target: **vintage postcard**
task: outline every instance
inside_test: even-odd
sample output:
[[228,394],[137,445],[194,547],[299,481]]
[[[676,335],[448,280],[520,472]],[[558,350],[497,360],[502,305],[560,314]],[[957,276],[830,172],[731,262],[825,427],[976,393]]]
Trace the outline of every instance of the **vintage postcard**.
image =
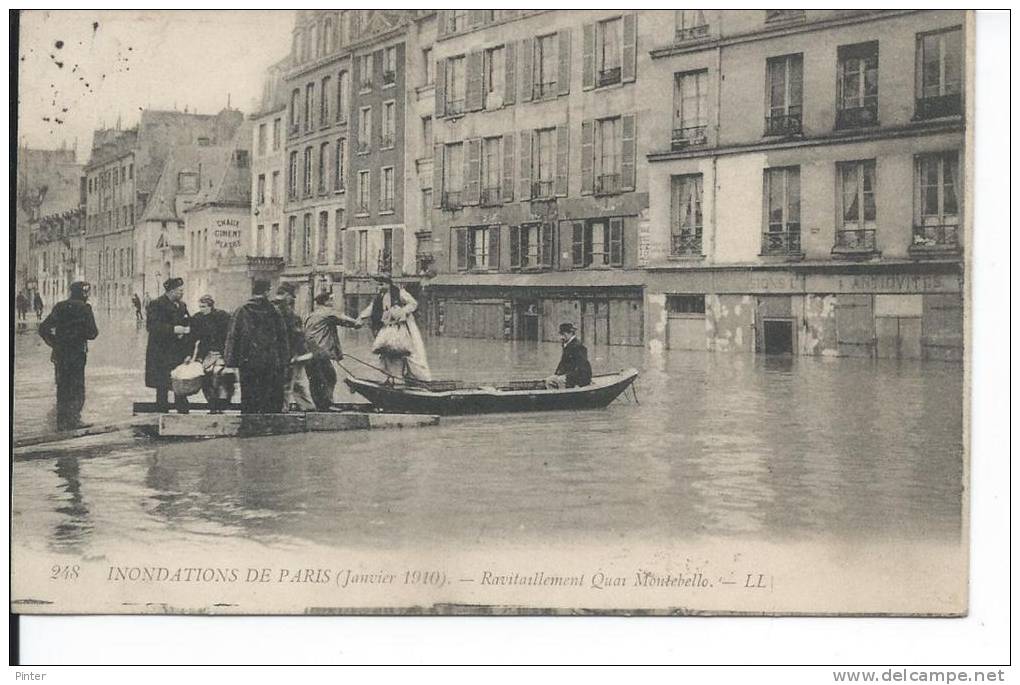
[[963,616],[968,612],[968,386],[974,29],[971,13],[957,10],[597,10],[26,11],[15,14],[18,98],[13,342],[12,609],[13,613],[865,615]]

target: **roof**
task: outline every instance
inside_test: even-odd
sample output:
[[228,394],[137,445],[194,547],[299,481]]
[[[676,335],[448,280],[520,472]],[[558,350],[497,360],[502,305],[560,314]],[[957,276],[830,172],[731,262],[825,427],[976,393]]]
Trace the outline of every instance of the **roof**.
[[548,288],[581,287],[641,287],[646,283],[644,274],[630,271],[610,270],[572,270],[535,273],[474,273],[440,274],[425,283],[426,287],[489,286],[494,287],[531,287]]
[[[202,179],[201,187],[192,209],[207,205],[250,205],[251,192],[250,159],[249,143],[251,127],[250,123],[246,123],[239,127],[229,147],[217,148],[219,153],[207,175],[209,180]],[[237,153],[243,153],[244,157],[242,164]]]
[[180,193],[179,176],[181,172],[199,173],[200,188],[198,193],[188,195],[196,201],[208,184],[223,175],[223,160],[229,158],[233,146],[211,146],[183,145],[172,148],[160,173],[158,181],[148,201],[141,221],[183,220],[177,213],[177,198]]

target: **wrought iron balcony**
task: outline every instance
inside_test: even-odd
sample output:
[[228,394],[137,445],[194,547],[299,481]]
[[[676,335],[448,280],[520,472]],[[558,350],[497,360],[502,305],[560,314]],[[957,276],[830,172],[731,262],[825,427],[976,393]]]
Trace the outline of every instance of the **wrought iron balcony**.
[[396,75],[394,70],[383,71],[383,81],[384,85],[390,85],[394,84],[396,80]]
[[672,129],[671,148],[675,152],[689,147],[707,144],[707,125],[702,125],[698,126],[692,126]]
[[357,206],[357,215],[366,215],[370,214],[369,206],[365,203],[362,203]]
[[392,271],[392,253],[389,249],[384,249],[379,251],[377,259],[377,271],[381,273],[388,273]]
[[368,153],[370,149],[370,145],[368,141],[358,141],[356,148],[357,154],[364,154]]
[[919,120],[961,115],[962,113],[962,98],[960,93],[916,99],[915,118]]
[[602,174],[595,177],[595,194],[613,194],[621,192],[621,175],[617,173],[611,174]]
[[532,199],[552,198],[554,194],[554,181],[536,181],[532,183]]
[[775,115],[766,117],[765,122],[765,136],[786,136],[799,134],[802,130],[802,117],[800,107],[792,108],[786,115]]
[[373,85],[371,79],[364,79],[359,82],[359,90],[364,91],[371,90]]
[[702,25],[680,28],[675,28],[675,42],[680,43],[705,37],[709,34],[709,27],[707,23]]
[[291,123],[288,132],[288,137],[295,137],[299,135],[300,129],[299,124],[295,123]]
[[388,135],[389,136],[384,136],[381,140],[380,147],[384,149],[386,148],[390,148],[394,147],[394,138],[392,134]]
[[872,252],[876,250],[876,229],[848,229],[846,230],[837,230],[835,238],[835,244],[832,252]]
[[496,187],[484,188],[481,189],[479,205],[483,206],[496,206],[501,204],[501,188],[497,185]]
[[597,86],[600,87],[615,84],[621,82],[621,67],[612,67],[614,68],[604,69],[598,72]]
[[328,264],[328,254],[326,248],[321,245],[317,254],[317,264]]
[[420,253],[416,255],[415,267],[417,275],[425,275],[431,273],[435,263],[435,256],[429,253]]
[[394,211],[394,199],[391,197],[385,197],[380,199],[379,208],[379,212],[390,212]]
[[936,225],[914,225],[913,234],[912,248],[921,249],[954,250],[959,249],[959,224],[940,224]]
[[549,82],[536,82],[534,85],[534,99],[540,99],[546,97],[552,96],[557,94],[556,81],[551,81]]
[[696,227],[685,227],[681,229],[679,233],[671,235],[671,256],[677,257],[690,256],[702,256],[702,226]]
[[442,208],[447,210],[460,209],[462,205],[462,191],[447,191],[443,193],[442,200]]
[[465,101],[464,97],[459,99],[447,99],[445,111],[448,116],[462,114],[465,110]]
[[786,230],[770,230],[763,233],[762,255],[798,255],[802,254],[801,247],[799,224],[786,224]]
[[878,126],[878,108],[877,103],[858,107],[846,108],[837,111],[836,124],[836,129],[848,129],[874,126]]

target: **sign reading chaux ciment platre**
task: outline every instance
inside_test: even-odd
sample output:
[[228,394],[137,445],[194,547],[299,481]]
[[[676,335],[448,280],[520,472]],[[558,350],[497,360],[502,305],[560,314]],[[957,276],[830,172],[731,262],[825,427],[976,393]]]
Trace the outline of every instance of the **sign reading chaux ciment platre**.
[[730,11],[321,10],[288,12],[24,12],[19,15],[17,198],[13,403],[12,609],[18,613],[480,613],[553,612],[956,615],[967,612],[968,509],[964,395],[969,221],[967,121],[973,29],[966,11],[808,10]]

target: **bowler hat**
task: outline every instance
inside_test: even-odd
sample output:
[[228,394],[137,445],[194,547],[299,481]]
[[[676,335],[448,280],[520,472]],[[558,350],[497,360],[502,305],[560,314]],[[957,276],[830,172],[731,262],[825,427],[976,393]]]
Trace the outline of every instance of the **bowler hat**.
[[183,286],[184,282],[182,278],[178,277],[171,277],[165,281],[163,285],[165,291],[170,291]]
[[573,324],[569,322],[564,322],[559,325],[559,333],[575,333],[578,331]]

